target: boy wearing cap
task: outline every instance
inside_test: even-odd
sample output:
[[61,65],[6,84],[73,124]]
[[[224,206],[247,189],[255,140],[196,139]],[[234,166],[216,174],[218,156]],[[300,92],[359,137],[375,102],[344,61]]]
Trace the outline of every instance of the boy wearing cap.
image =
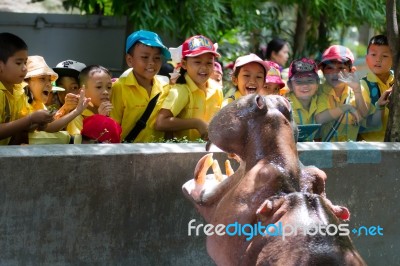
[[77,61],[71,60],[66,60],[57,64],[53,70],[58,74],[58,78],[55,82],[55,85],[60,88],[62,88],[65,90],[59,90],[52,94],[53,98],[49,100],[47,104],[52,106],[59,110],[57,112],[55,116],[57,118],[61,117],[76,108],[79,100],[80,89],[79,82],[79,75],[82,70],[86,67],[86,65]]
[[371,100],[370,105],[370,114],[368,117],[367,127],[360,128],[359,140],[372,141],[384,141],[389,113],[388,105],[394,82],[394,72],[391,70],[392,66],[393,58],[387,37],[384,35],[376,35],[370,39],[367,49],[366,61],[369,71],[366,76],[361,79],[361,85],[368,91]]
[[[290,91],[287,95],[292,107],[293,113],[293,117],[297,125],[303,125],[316,124],[315,115],[326,110],[326,105],[318,102],[319,97],[317,93],[319,84],[318,68],[316,64],[312,59],[302,58],[303,59],[293,60],[289,68],[288,85]],[[305,137],[304,141],[313,141],[317,136],[315,131]]]
[[220,56],[215,45],[207,37],[200,35],[189,37],[179,48],[171,48],[176,51],[176,63],[181,63],[180,74],[175,85],[172,85],[168,95],[163,104],[156,121],[156,129],[163,131],[173,132],[175,138],[186,138],[191,141],[195,141],[200,138],[205,140],[208,139],[208,124],[212,118],[220,109],[222,105],[223,97],[222,91],[216,82],[210,78],[214,70],[214,66],[215,58]]
[[327,110],[316,115],[316,122],[322,124],[322,141],[356,141],[361,121],[368,115],[370,103],[368,93],[365,89],[361,87],[353,66],[354,61],[354,57],[351,51],[346,47],[339,45],[333,45],[324,51],[320,65],[322,71],[325,78],[325,82],[321,87],[320,91],[321,103],[326,105]]
[[232,82],[236,88],[234,95],[229,97],[224,100],[223,106],[224,106],[233,101],[238,99],[243,96],[250,94],[255,93],[265,94],[264,87],[265,83],[266,75],[269,69],[267,62],[263,60],[255,54],[252,53],[247,55],[243,56],[237,58],[233,67]]
[[28,132],[39,127],[44,127],[53,120],[52,114],[45,110],[40,110],[31,113],[26,95],[23,88],[24,84],[23,81],[27,72],[26,62],[28,58],[28,49],[26,43],[20,38],[12,33],[0,33],[0,145],[28,143]]
[[[154,126],[157,114],[163,100],[168,91],[170,85],[163,79],[155,77],[160,70],[162,65],[162,57],[169,59],[170,53],[157,34],[151,31],[139,30],[129,35],[126,41],[126,61],[128,66],[132,68],[126,75],[122,75],[114,84],[113,82],[111,100],[113,107],[110,116],[122,126],[122,130],[121,139],[126,142],[154,142],[164,137],[164,132],[155,130]],[[143,116],[146,110],[147,119]]]

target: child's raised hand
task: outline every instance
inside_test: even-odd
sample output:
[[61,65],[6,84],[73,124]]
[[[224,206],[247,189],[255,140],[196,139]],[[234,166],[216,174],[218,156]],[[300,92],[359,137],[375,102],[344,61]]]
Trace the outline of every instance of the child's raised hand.
[[347,84],[352,88],[354,92],[358,92],[362,90],[361,89],[359,82],[360,80],[356,72],[348,72],[340,71],[338,75],[338,80]]
[[101,103],[98,109],[98,113],[102,115],[109,116],[111,111],[113,107],[110,101],[105,101]]
[[392,92],[393,87],[390,87],[389,89],[382,93],[382,94],[376,103],[379,107],[383,107],[387,105],[390,101],[390,96]]
[[82,88],[80,91],[79,99],[78,97],[78,102],[76,108],[76,110],[80,113],[82,113],[88,106],[91,100],[91,98],[86,98],[85,96],[85,92]]
[[69,111],[70,111],[76,108],[78,104],[80,96],[72,93],[68,93],[65,97],[65,101],[64,105],[66,110]]

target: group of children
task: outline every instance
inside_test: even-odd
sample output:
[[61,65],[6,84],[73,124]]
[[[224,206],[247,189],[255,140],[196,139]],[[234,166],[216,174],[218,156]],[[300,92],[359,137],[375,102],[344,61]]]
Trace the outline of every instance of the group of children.
[[[154,142],[175,137],[194,141],[201,138],[206,141],[208,124],[219,110],[234,100],[252,93],[263,95],[282,94],[291,101],[293,116],[301,131],[307,129],[307,125],[313,126],[313,130],[304,136],[304,141],[343,141],[354,140],[383,141],[388,114],[387,105],[394,77],[391,71],[392,58],[387,39],[382,35],[374,36],[369,43],[366,60],[370,73],[360,81],[353,66],[354,56],[348,48],[338,45],[330,46],[323,54],[318,66],[314,60],[306,58],[295,60],[290,64],[287,84],[281,80],[280,70],[281,66],[271,61],[265,61],[253,53],[237,58],[233,67],[232,82],[236,89],[232,95],[223,95],[222,84],[222,67],[216,60],[220,57],[215,44],[207,37],[200,35],[190,37],[178,48],[167,48],[155,32],[140,30],[131,34],[126,41],[126,62],[130,68],[115,80],[107,69],[99,65],[86,66],[82,63],[71,60],[62,61],[54,68],[50,68],[42,56],[28,56],[28,47],[22,39],[10,33],[0,33],[0,144],[71,143],[87,143]],[[158,75],[165,59],[171,59],[171,51],[176,65],[170,79]],[[319,69],[323,74],[324,83],[320,82]]]

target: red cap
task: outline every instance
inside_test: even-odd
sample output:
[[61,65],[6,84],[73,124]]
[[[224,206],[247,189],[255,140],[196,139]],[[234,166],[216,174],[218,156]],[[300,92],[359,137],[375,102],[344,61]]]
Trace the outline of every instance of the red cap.
[[318,67],[313,59],[303,58],[302,59],[298,59],[291,62],[289,69],[288,78],[290,80],[294,78],[294,77],[313,76],[316,78],[319,78],[318,73]]
[[323,52],[321,63],[329,61],[338,61],[342,62],[351,61],[351,63],[354,63],[354,56],[350,49],[344,46],[340,45],[332,45]]
[[220,57],[220,54],[216,52],[216,48],[211,40],[204,36],[200,35],[196,35],[189,38],[183,43],[182,48],[182,57],[195,57],[201,55],[205,53],[212,53],[215,57]]
[[88,117],[83,120],[83,128],[81,131],[81,135],[97,141],[103,143],[122,143],[120,138],[122,131],[121,126],[115,121],[111,118],[103,115],[95,114],[89,117]]

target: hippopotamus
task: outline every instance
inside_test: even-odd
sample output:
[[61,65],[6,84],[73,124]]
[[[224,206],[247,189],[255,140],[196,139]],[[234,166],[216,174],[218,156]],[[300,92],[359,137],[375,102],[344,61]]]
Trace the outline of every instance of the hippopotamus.
[[[238,162],[238,168],[234,172],[228,160],[225,164],[227,174],[222,174],[219,164],[213,157],[213,153],[208,153],[200,159],[195,168],[194,177],[183,185],[182,189],[186,197],[190,199],[207,223],[216,226],[221,224],[226,226],[234,224],[249,225],[268,225],[268,229],[250,238],[246,235],[211,234],[206,238],[207,252],[217,265],[229,266],[236,265],[365,265],[364,261],[354,246],[348,234],[328,233],[323,230],[315,234],[298,233],[283,237],[280,228],[285,225],[314,228],[327,226],[338,227],[351,216],[347,208],[335,205],[326,197],[325,188],[326,174],[315,166],[303,166],[299,160],[296,143],[296,126],[293,121],[290,103],[282,96],[263,96],[252,94],[241,98],[227,105],[218,112],[209,124],[208,132],[209,142],[216,146]],[[210,166],[214,170],[214,174],[206,174]]]

